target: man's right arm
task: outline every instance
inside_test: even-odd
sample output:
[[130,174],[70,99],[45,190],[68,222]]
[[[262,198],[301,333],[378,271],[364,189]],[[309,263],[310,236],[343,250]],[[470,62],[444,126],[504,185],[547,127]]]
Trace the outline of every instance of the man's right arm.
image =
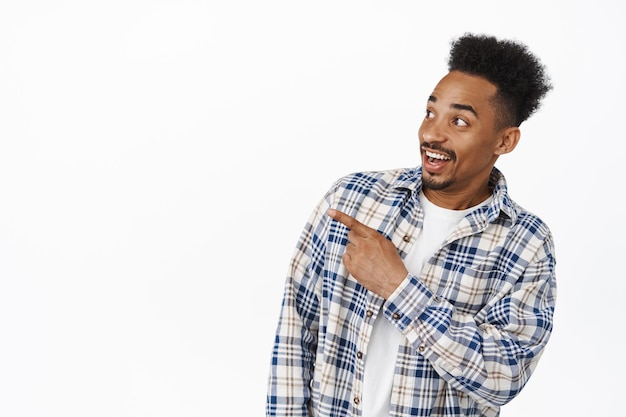
[[267,417],[290,416],[308,416],[311,396],[311,383],[315,361],[319,323],[319,302],[318,293],[321,282],[312,265],[319,265],[324,252],[321,241],[314,239],[316,229],[324,219],[327,204],[322,200],[311,216],[300,236],[290,264],[289,272],[286,280],[281,310],[274,343],[267,394],[266,413]]

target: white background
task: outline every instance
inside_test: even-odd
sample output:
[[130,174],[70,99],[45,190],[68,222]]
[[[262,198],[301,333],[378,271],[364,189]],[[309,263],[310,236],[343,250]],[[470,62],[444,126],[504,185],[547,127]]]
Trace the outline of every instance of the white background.
[[624,327],[623,211],[625,56],[623,13],[617,1],[438,1],[225,1],[159,0],[60,1],[4,0],[0,3],[0,416],[264,416],[266,378],[287,265],[301,228],[318,200],[335,179],[352,171],[413,166],[419,162],[417,133],[428,94],[445,72],[450,40],[468,30],[521,40],[543,59],[555,85],[540,111],[524,124],[521,145],[497,164],[507,177],[513,198],[548,221],[556,238],[559,291],[554,335],[536,372],[521,395],[503,408],[503,417],[616,415],[623,390],[624,360],[620,342]]

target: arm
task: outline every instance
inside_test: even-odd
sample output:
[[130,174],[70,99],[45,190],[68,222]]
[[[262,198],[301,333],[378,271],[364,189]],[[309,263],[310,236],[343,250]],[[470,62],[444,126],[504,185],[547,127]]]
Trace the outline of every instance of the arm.
[[317,334],[319,326],[319,287],[321,282],[312,265],[322,265],[324,251],[320,240],[314,239],[316,227],[324,228],[326,203],[322,201],[313,213],[302,232],[293,255],[285,285],[284,294],[273,350],[268,387],[266,407],[266,416],[309,416],[308,409],[310,398],[310,384],[313,372],[317,343]]
[[535,367],[551,334],[555,299],[554,258],[544,250],[552,247],[548,240],[520,277],[509,280],[477,315],[462,313],[449,302],[434,295],[415,277],[410,275],[390,298],[385,315],[399,327],[415,347],[435,368],[441,376],[456,389],[466,393],[478,402],[500,406],[510,401],[521,391]]

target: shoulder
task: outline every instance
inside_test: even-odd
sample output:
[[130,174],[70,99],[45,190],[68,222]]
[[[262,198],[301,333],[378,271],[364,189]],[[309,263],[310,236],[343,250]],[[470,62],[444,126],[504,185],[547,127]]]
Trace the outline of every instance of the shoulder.
[[551,235],[549,227],[545,221],[538,215],[526,209],[515,202],[513,202],[517,215],[516,224],[520,227],[526,230],[534,235],[542,237],[547,237]]
[[340,189],[345,190],[354,190],[357,192],[368,192],[375,188],[383,189],[392,188],[412,188],[412,184],[415,184],[418,174],[418,169],[414,168],[396,168],[396,169],[373,171],[361,171],[348,174],[338,179],[334,184],[332,188],[336,190]]
[[356,218],[358,212],[365,211],[369,212],[381,210],[387,210],[391,207],[397,206],[411,190],[416,190],[419,172],[416,168],[399,168],[387,170],[355,172],[344,176],[337,180],[325,196],[325,200],[328,206],[335,208]]
[[512,199],[508,192],[507,184],[504,176],[501,172],[494,168],[490,181],[494,189],[494,199],[489,211],[489,215],[491,219],[504,225],[511,228],[511,233],[518,237],[510,239],[526,244],[531,241],[552,242],[552,236],[549,227],[543,219],[533,212],[528,210]]

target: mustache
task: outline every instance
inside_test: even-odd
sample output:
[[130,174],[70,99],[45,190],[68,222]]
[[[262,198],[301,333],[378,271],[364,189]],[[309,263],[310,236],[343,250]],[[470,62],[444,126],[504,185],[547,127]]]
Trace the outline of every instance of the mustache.
[[432,143],[424,141],[421,145],[420,148],[423,152],[428,149],[429,150],[434,151],[438,151],[447,155],[452,159],[450,160],[456,160],[456,153],[452,150],[445,148],[438,143]]

